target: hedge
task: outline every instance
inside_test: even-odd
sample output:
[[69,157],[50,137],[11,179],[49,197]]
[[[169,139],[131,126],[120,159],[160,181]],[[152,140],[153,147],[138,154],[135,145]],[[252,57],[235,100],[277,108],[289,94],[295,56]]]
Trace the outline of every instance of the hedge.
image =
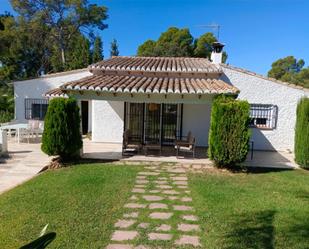
[[55,98],[50,101],[45,119],[41,150],[50,156],[58,156],[64,161],[69,160],[78,156],[79,155],[79,151],[82,147],[82,140],[80,128],[80,119],[79,108],[77,105],[76,100],[69,98]]
[[220,167],[233,166],[245,160],[249,149],[249,138],[250,140],[249,122],[250,106],[247,101],[236,100],[230,97],[220,96],[214,100],[211,113],[211,119],[209,137],[209,143],[208,154],[210,159],[214,160],[215,164]]
[[297,108],[296,126],[295,131],[295,149],[294,147],[295,153],[295,161],[303,168],[309,168],[309,98],[305,97],[299,101]]

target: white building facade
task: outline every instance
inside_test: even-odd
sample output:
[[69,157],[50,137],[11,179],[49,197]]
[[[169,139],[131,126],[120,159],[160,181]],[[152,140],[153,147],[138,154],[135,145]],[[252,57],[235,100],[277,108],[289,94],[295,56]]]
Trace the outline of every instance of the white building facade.
[[[165,144],[170,145],[172,139],[178,136],[185,136],[190,130],[195,137],[197,146],[208,146],[208,135],[210,124],[211,105],[214,97],[220,93],[231,94],[237,94],[239,99],[247,100],[251,104],[252,126],[252,140],[256,150],[263,150],[294,151],[294,130],[296,118],[296,109],[298,101],[304,96],[309,96],[308,90],[279,82],[244,70],[226,65],[193,60],[184,62],[179,60],[171,62],[171,71],[153,70],[154,66],[144,69],[136,67],[140,62],[126,56],[125,62],[119,59],[120,63],[128,63],[132,60],[132,67],[123,68],[120,64],[114,69],[108,64],[101,64],[95,68],[72,71],[14,83],[15,101],[15,118],[20,122],[25,122],[29,119],[43,119],[46,111],[47,98],[69,95],[76,97],[81,105],[83,133],[91,132],[93,142],[122,143],[124,129],[135,127],[135,132],[139,139],[154,138],[156,133]],[[189,65],[196,63],[197,71],[192,65],[194,72],[188,71],[190,67],[184,67],[183,62]],[[163,89],[165,77],[173,78],[172,82],[167,82],[166,89]],[[147,79],[141,78],[140,82],[134,79],[144,76],[148,73]],[[162,62],[152,59],[153,65],[158,65]],[[156,91],[156,84],[161,84],[161,88]],[[135,82],[133,88],[128,82]],[[186,80],[190,76],[190,85]],[[200,81],[203,77],[208,79],[205,81]],[[184,73],[180,68],[187,68]],[[109,81],[116,78],[115,83]],[[163,62],[168,64],[168,58]],[[135,72],[143,75],[136,76]],[[105,83],[104,87],[97,87]],[[161,82],[159,77],[163,77]],[[52,90],[61,87],[61,89]]]

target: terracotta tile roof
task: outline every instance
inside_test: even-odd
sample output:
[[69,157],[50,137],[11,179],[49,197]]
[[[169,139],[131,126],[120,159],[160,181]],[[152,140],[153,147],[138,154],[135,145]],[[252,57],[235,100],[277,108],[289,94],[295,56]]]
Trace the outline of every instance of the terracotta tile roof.
[[90,71],[95,69],[105,71],[113,70],[122,71],[131,71],[154,72],[167,72],[190,73],[220,73],[222,72],[220,67],[212,63],[206,58],[199,58],[177,57],[131,57],[117,56],[97,63],[89,66]]
[[217,79],[195,78],[184,78],[162,77],[137,76],[121,75],[93,75],[79,80],[67,83],[61,86],[61,89],[66,90],[75,90],[80,91],[85,90],[89,90],[101,92],[122,93],[155,93],[166,94],[170,93],[179,94],[191,94],[228,93],[235,94],[239,92],[237,88],[228,84],[221,80]]
[[49,97],[47,98],[54,97],[68,97],[68,96],[63,90],[59,88],[55,88],[55,89],[50,90],[44,94],[44,97]]

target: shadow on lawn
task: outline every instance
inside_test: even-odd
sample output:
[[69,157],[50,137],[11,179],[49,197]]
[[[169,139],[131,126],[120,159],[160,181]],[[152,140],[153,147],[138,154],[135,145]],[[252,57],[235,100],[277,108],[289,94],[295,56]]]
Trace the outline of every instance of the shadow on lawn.
[[227,235],[225,239],[225,244],[224,248],[227,249],[237,248],[238,249],[245,249],[249,248],[254,249],[274,249],[274,231],[273,222],[275,211],[271,210],[267,211],[253,213],[249,213],[245,215],[241,215],[240,217],[235,217],[235,222],[231,224],[232,230]]

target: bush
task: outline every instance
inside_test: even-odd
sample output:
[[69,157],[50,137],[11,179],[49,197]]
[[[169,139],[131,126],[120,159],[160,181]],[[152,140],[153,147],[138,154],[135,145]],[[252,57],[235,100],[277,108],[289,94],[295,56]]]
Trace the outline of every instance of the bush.
[[6,123],[11,121],[14,117],[14,114],[10,112],[6,111],[0,111],[0,124],[2,123]]
[[53,98],[49,103],[49,105],[45,119],[44,130],[42,140],[42,144],[41,148],[43,152],[44,152],[50,156],[58,155],[62,161],[66,161],[75,158],[79,156],[79,151],[82,147],[82,139],[80,129],[80,120],[79,107],[74,99],[58,98]]
[[210,159],[215,161],[216,166],[232,166],[245,160],[249,149],[250,132],[248,127],[249,123],[249,119],[250,107],[247,101],[234,100],[232,97],[219,96],[214,100],[212,108],[210,129],[209,136],[209,145],[208,152]]
[[303,97],[298,104],[297,109],[296,125],[295,132],[295,149],[294,147],[295,153],[295,160],[301,167],[305,168],[309,168],[309,98]]

